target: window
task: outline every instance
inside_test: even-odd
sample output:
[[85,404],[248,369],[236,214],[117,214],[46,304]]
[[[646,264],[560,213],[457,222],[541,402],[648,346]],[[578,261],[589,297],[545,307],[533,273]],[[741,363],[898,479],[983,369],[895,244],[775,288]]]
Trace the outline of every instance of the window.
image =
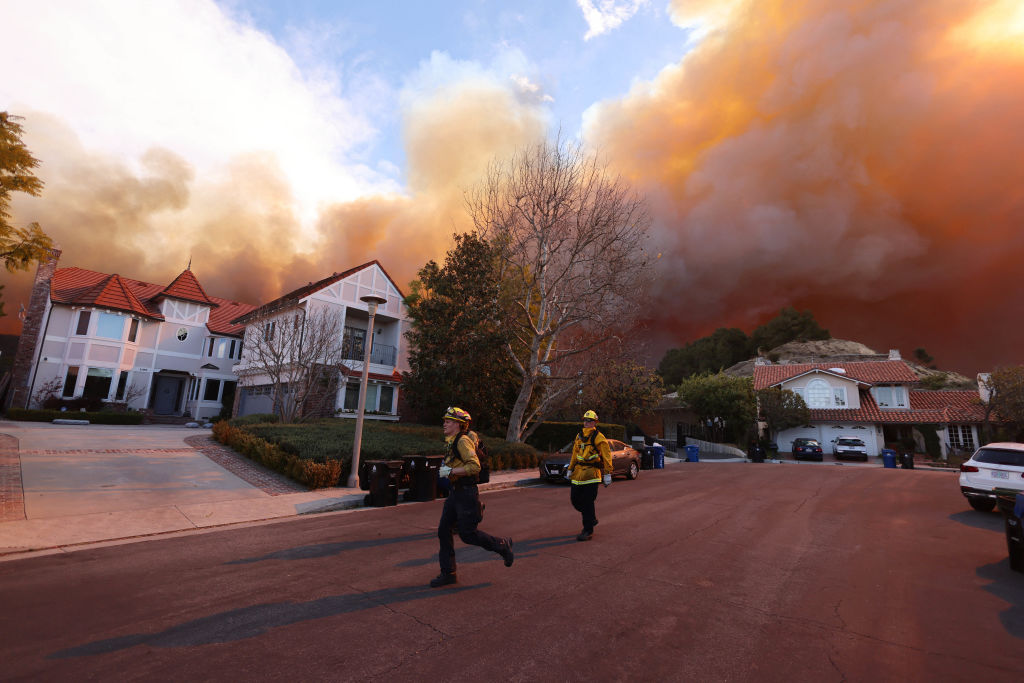
[[234,404],[234,399],[237,387],[237,381],[223,381],[223,390],[221,398],[221,403],[226,406],[230,406]]
[[343,343],[344,357],[352,359],[361,359],[364,354],[364,346],[366,335],[366,330],[345,326],[343,334]]
[[72,366],[67,369],[62,395],[64,397],[70,398],[74,396],[77,380],[79,368]]
[[106,399],[109,397],[111,384],[113,379],[113,370],[108,368],[88,368],[87,370],[83,392],[83,396],[95,398]]
[[974,449],[973,433],[971,427],[967,425],[947,425],[947,434],[949,438],[949,444],[955,447],[970,450]]
[[203,399],[205,401],[217,401],[219,396],[220,386],[220,380],[214,379],[207,379],[206,381]]
[[393,413],[394,386],[389,385],[383,385],[380,389],[379,411],[386,413]]
[[207,352],[208,357],[212,357],[214,351],[215,339],[211,337],[208,341],[208,345]]
[[131,342],[136,342],[139,325],[139,319],[132,319],[129,330],[128,341]]
[[805,394],[804,389],[803,387],[797,387],[792,389],[792,392],[796,395],[802,397],[800,398],[804,398]]
[[76,332],[76,335],[88,335],[91,314],[89,311],[81,311],[79,315]]
[[906,392],[903,387],[895,386],[880,386],[872,388],[872,392],[879,407],[886,408],[906,408]]
[[846,391],[845,387],[833,387],[833,393],[834,405],[839,408],[846,408]]
[[809,408],[825,408],[831,405],[830,387],[827,381],[820,379],[816,379],[809,381],[806,387],[805,401]]
[[236,341],[231,339],[230,344],[230,348],[228,356],[229,358],[233,358],[235,357],[236,345]]
[[357,410],[358,406],[358,399],[360,386],[359,383],[351,382],[347,384],[344,399],[343,409],[353,411]]
[[180,342],[184,342],[188,336],[188,331],[185,327],[180,327],[176,333],[176,337]]
[[216,356],[219,358],[224,358],[226,354],[228,346],[228,340],[222,339],[218,341],[216,348]]
[[263,329],[263,337],[264,341],[271,341],[276,333],[276,321],[265,322]]
[[119,340],[122,338],[124,329],[124,317],[120,315],[102,312],[100,312],[98,318],[96,336],[108,339],[114,339]]
[[124,399],[127,383],[129,373],[124,371],[120,373],[114,399],[119,401]]

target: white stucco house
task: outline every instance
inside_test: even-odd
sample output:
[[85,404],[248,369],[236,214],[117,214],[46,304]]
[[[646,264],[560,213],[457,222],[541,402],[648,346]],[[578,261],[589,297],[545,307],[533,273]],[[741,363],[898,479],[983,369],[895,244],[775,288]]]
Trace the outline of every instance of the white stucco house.
[[208,295],[190,268],[186,268],[170,284],[162,285],[75,267],[57,268],[60,250],[51,250],[50,258],[40,263],[16,356],[8,405],[21,408],[40,406],[42,390],[50,387],[58,398],[71,400],[85,398],[101,403],[126,403],[130,408],[162,415],[203,419],[219,414],[223,401],[231,405],[236,379],[231,367],[240,358],[243,327],[229,321],[255,308],[251,305]]
[[[344,352],[343,367],[337,379],[335,395],[320,402],[319,413],[325,416],[354,417],[357,409],[366,342],[372,336],[365,409],[367,419],[397,420],[401,372],[408,369],[404,335],[408,323],[403,294],[378,261],[374,260],[299,288],[233,319],[231,323],[245,327],[245,339],[252,339],[254,335],[278,335],[284,326],[298,326],[318,312],[329,311],[339,318]],[[238,416],[274,412],[272,379],[254,356],[255,343],[246,343],[239,362],[232,368],[240,380],[233,413]],[[376,308],[373,330],[369,329],[368,304],[360,299],[365,296],[377,296],[385,301]]]
[[927,391],[918,389],[919,378],[894,349],[887,360],[857,362],[774,364],[760,357],[754,366],[753,381],[755,390],[773,387],[792,391],[802,397],[812,413],[809,424],[780,432],[776,438],[780,451],[789,452],[794,438],[805,437],[818,439],[826,453],[831,452],[831,442],[839,436],[856,436],[865,442],[869,455],[878,455],[887,444],[896,443],[934,424],[944,456],[952,449],[973,450],[979,443],[979,429],[985,418],[978,391]]

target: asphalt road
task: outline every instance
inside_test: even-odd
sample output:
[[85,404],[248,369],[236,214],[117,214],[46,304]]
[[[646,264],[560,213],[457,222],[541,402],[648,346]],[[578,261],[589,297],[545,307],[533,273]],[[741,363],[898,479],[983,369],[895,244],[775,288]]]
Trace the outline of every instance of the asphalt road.
[[1010,571],[1000,516],[969,510],[951,473],[829,466],[686,463],[603,488],[597,501],[600,521],[593,541],[576,543],[579,524],[565,487],[551,486],[488,493],[484,531],[515,537],[516,563],[507,569],[496,556],[458,544],[460,584],[432,590],[425,583],[437,573],[435,528],[441,502],[341,513],[0,563],[0,680],[664,680],[735,681],[1024,680],[1024,575]]

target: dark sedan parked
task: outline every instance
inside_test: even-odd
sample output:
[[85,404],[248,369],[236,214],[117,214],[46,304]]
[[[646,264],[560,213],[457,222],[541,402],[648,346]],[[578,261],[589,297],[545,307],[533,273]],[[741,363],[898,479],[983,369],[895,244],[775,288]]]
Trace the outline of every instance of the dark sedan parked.
[[[641,462],[641,454],[637,451],[621,441],[608,439],[613,465],[613,477],[621,475],[631,480],[638,478]],[[557,453],[548,456],[540,465],[540,478],[559,483],[568,483],[566,476],[566,469],[571,458],[572,444],[569,444]]]
[[796,460],[800,460],[804,459],[818,461],[823,461],[823,450],[821,445],[816,439],[806,438],[798,438],[793,441],[792,452]]

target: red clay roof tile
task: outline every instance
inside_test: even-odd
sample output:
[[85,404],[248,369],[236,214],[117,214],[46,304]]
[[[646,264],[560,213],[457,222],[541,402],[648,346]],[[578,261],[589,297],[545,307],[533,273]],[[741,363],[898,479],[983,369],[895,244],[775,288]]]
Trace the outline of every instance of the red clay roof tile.
[[186,269],[175,278],[159,295],[208,305],[215,308],[218,305],[209,298],[200,284],[190,269]]
[[832,368],[841,368],[846,372],[838,376],[869,384],[888,383],[913,383],[919,381],[915,373],[901,360],[883,361],[850,362],[832,363],[811,363],[784,365],[775,364],[769,365],[755,365],[753,378],[755,390],[777,385],[784,381],[805,373],[817,370],[827,372]]

